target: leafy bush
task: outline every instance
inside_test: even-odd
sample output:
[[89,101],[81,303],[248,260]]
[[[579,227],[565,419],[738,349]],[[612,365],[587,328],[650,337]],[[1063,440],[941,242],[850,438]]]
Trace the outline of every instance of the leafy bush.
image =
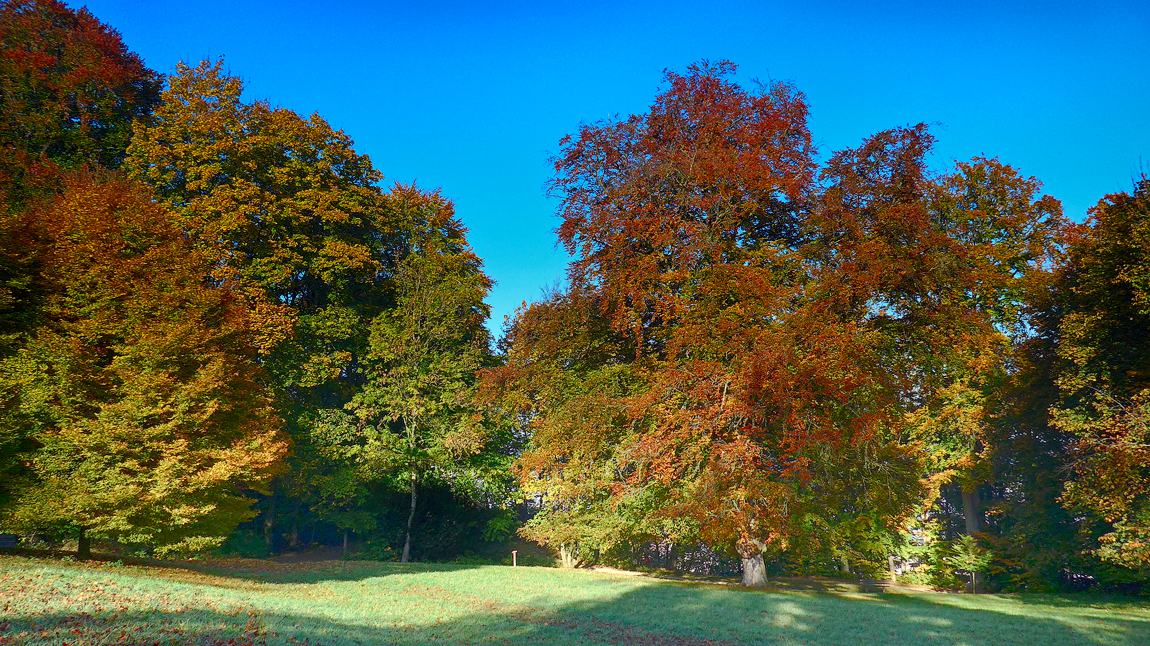
[[269,556],[270,550],[263,535],[249,529],[239,529],[232,532],[220,547],[215,550],[216,554],[242,557],[247,558],[265,558]]

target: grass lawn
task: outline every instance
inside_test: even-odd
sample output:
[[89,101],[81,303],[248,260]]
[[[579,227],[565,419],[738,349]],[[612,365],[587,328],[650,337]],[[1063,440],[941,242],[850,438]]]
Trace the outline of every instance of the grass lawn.
[[730,586],[676,583],[640,577],[529,567],[420,565],[355,562],[280,564],[256,561],[174,563],[171,567],[144,567],[0,556],[0,644],[285,644],[513,644],[528,645],[621,644],[631,646],[782,644],[871,646],[879,644],[1056,646],[1066,644],[1150,645],[1150,602],[1086,595],[960,595],[918,592],[876,594],[749,591]]

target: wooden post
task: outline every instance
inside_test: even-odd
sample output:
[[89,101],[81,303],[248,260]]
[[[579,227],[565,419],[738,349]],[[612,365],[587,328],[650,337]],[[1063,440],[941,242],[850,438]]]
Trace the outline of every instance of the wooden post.
[[517,567],[517,550],[512,550],[513,562],[513,567]]

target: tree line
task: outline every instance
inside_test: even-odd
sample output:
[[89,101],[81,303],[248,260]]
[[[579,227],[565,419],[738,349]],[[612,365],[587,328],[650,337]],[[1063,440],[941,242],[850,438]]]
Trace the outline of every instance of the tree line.
[[750,586],[774,574],[844,574],[884,578],[895,565],[911,581],[955,588],[965,576],[1000,590],[1146,589],[1150,564],[1150,178],[1136,178],[1131,192],[1104,196],[1084,223],[1070,222],[1039,181],[992,157],[930,168],[934,135],[922,124],[886,130],[824,157],[814,146],[804,94],[787,82],[740,86],[728,61],[668,72],[649,112],[585,124],[561,142],[547,191],[559,201],[559,240],[571,257],[567,285],[518,310],[497,341],[487,332],[489,279],[447,197],[408,184],[382,189],[380,172],[325,120],[242,98],[242,84],[216,60],[155,74],[95,17],[52,0],[4,2],[0,14],[0,189],[5,206],[0,228],[0,526],[62,539],[115,541],[161,555],[217,549],[256,553],[355,539],[368,558],[441,559],[499,549],[514,533],[554,550],[565,565],[600,563],[741,574]]
[[406,184],[380,189],[381,175],[345,134],[321,118],[242,99],[242,85],[219,61],[180,66],[166,78],[155,74],[92,14],[49,1],[3,3],[3,225],[2,492],[5,524],[65,537],[121,541],[161,554],[216,548],[243,523],[251,535],[243,549],[277,549],[287,531],[295,544],[302,530],[370,535],[402,492],[411,510],[400,527],[401,559],[409,559],[420,492],[428,488],[457,508],[499,519],[510,482],[505,474],[515,440],[470,405],[476,370],[492,363],[484,300],[491,284],[447,198]]

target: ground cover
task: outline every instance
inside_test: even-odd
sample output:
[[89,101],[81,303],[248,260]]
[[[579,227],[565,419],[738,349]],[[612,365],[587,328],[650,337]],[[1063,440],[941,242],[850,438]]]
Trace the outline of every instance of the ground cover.
[[961,595],[908,591],[882,594],[751,591],[729,586],[677,583],[642,577],[542,568],[490,566],[408,565],[368,562],[283,563],[244,560],[181,563],[152,567],[0,556],[0,644],[233,644],[237,645],[468,644],[623,644],[629,646],[732,646],[738,644],[848,645],[903,644],[945,645],[1016,644],[1051,646],[1075,644],[1150,645],[1150,604],[1140,600],[1084,595]]

